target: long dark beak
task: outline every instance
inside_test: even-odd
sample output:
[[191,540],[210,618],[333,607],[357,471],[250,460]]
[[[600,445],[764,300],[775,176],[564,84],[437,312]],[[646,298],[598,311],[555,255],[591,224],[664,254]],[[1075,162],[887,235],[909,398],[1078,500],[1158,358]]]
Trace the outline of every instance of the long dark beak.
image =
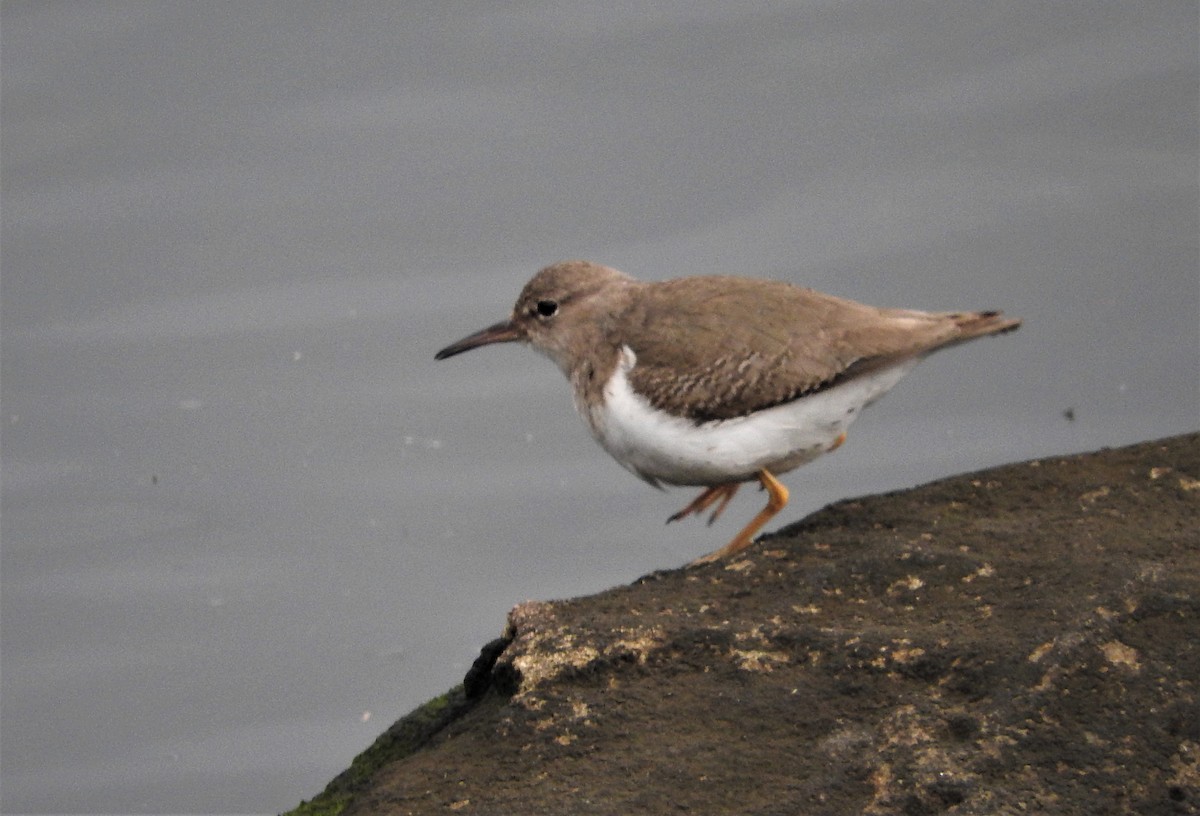
[[468,336],[444,348],[435,355],[435,360],[442,360],[477,347],[489,344],[518,341],[524,339],[524,334],[510,319],[495,324]]

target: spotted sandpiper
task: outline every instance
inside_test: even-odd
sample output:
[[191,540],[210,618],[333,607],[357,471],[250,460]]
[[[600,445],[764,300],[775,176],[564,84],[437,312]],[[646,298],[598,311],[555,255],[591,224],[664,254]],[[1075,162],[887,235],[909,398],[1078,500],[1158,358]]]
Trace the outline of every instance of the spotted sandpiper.
[[708,523],[715,521],[743,482],[758,480],[768,493],[768,504],[726,546],[694,562],[714,561],[741,551],[788,500],[788,491],[775,477],[839,447],[859,412],[897,384],[924,356],[940,348],[1017,328],[1021,322],[994,312],[927,312],[873,307],[777,281],[718,276],[691,277],[644,283],[612,268],[585,261],[565,261],[542,269],[524,287],[509,318],[439,350],[438,361],[486,344],[524,341],[551,358],[571,381],[577,409],[602,447],[620,464],[652,485],[703,486],[705,491],[667,521],[700,514],[716,503]]

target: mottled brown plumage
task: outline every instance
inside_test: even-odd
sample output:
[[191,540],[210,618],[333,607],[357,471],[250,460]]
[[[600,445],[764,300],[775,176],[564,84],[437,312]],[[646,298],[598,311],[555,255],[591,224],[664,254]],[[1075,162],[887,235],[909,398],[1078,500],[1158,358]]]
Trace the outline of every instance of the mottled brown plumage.
[[[701,277],[646,284],[633,305],[621,316],[622,341],[637,354],[638,364],[629,375],[633,387],[659,409],[700,421],[734,418],[784,403],[877,367],[921,355],[950,344],[1016,327],[1019,323],[990,313],[930,313],[873,307],[780,282],[728,277]],[[686,325],[688,342],[680,344],[676,338]]]

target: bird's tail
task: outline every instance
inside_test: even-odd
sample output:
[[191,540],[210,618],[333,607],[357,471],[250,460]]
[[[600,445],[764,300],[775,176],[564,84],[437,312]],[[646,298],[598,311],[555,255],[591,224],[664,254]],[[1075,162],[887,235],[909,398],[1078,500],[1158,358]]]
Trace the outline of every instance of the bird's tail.
[[1021,325],[1022,321],[1016,318],[1005,317],[1001,311],[958,312],[950,315],[954,320],[959,333],[953,342],[960,342],[987,335],[1000,334],[1016,330]]

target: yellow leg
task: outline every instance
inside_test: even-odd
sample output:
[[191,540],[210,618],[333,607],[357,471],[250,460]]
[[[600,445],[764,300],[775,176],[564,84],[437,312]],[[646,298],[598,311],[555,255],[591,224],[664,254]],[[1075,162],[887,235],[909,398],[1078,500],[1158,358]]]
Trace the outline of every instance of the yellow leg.
[[699,515],[719,498],[720,502],[708,520],[710,526],[721,514],[739,488],[740,483],[730,483],[710,487],[704,490],[699,496],[683,509],[668,518],[667,523],[679,520],[689,515]]
[[693,565],[708,563],[723,559],[744,549],[751,544],[754,536],[765,524],[785,506],[788,500],[788,490],[765,468],[759,471],[758,477],[763,488],[767,490],[769,498],[766,507],[755,516],[734,538],[731,542],[721,549],[693,561]]

